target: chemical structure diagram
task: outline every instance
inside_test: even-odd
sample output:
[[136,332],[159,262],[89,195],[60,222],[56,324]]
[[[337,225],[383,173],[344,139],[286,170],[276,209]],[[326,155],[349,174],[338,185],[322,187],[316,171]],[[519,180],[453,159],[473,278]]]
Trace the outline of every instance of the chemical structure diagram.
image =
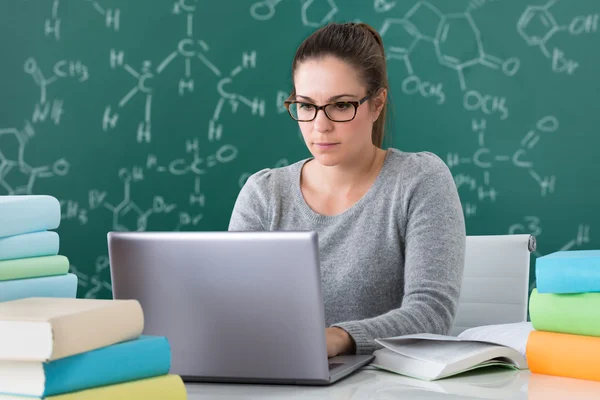
[[[35,59],[31,57],[24,62],[24,70],[27,74],[31,75],[35,83],[40,89],[40,100],[35,109],[34,114],[34,121],[37,122],[37,119],[45,120],[48,113],[47,98],[47,94],[48,86],[53,83],[62,78],[74,78],[80,83],[88,80],[89,76],[88,67],[82,62],[78,60],[61,60],[55,63],[53,67],[53,75],[49,78],[45,78]],[[53,105],[52,119],[58,126],[61,116],[63,112],[62,107],[62,100],[60,100]]]
[[529,46],[535,46],[539,47],[542,53],[546,58],[551,59],[552,67],[552,71],[572,75],[579,66],[579,63],[566,57],[564,52],[558,48],[554,47],[551,52],[548,48],[548,41],[556,34],[563,32],[567,32],[574,36],[593,33],[597,32],[600,13],[577,16],[567,25],[559,25],[550,9],[560,0],[550,0],[544,5],[528,6],[519,19],[517,25],[517,31]]
[[396,7],[396,3],[395,1],[391,2],[387,0],[374,0],[374,10],[379,13],[387,12],[391,10]]
[[186,154],[192,155],[192,161],[185,157],[174,159],[167,163],[161,163],[156,155],[148,154],[144,165],[135,165],[131,168],[121,168],[118,174],[119,178],[123,184],[123,198],[117,205],[107,202],[108,192],[93,189],[89,191],[88,202],[87,206],[81,206],[79,202],[71,200],[61,200],[62,220],[78,220],[81,226],[87,224],[92,211],[102,208],[109,210],[112,215],[112,229],[116,231],[146,231],[148,224],[148,220],[152,215],[169,214],[179,211],[178,222],[174,230],[178,231],[186,227],[197,226],[203,217],[203,213],[190,213],[179,209],[177,204],[167,202],[163,196],[154,196],[152,200],[152,206],[144,210],[133,200],[132,191],[133,184],[146,180],[147,174],[154,173],[158,175],[165,174],[176,177],[193,175],[193,190],[188,196],[190,208],[204,208],[207,200],[201,190],[201,176],[208,174],[210,170],[220,165],[230,163],[238,157],[238,149],[229,143],[219,147],[216,152],[204,156],[200,155],[200,145],[198,139],[186,140]]
[[[301,20],[303,25],[307,27],[317,28],[326,24],[332,20],[339,10],[334,0],[301,0]],[[269,20],[275,16],[276,12],[276,7],[284,0],[263,0],[258,1],[251,5],[250,10],[250,15],[255,19],[261,21]],[[317,13],[318,17],[313,16]]]
[[[99,2],[94,0],[84,0],[84,2],[90,3],[95,11],[102,15],[105,19],[105,24],[108,29],[112,29],[116,32],[119,32],[120,22],[120,9],[107,9],[101,6]],[[46,19],[44,23],[44,32],[45,36],[53,35],[56,41],[59,41],[61,36],[61,20],[58,13],[60,4],[60,0],[53,0],[52,7],[51,17]]]
[[492,2],[499,1],[501,0],[470,0],[470,1],[467,7],[467,11],[471,12],[481,8],[488,4]]
[[[472,131],[478,134],[478,148],[471,157],[463,157],[456,153],[447,153],[447,165],[452,169],[461,165],[474,165],[483,170],[483,180],[466,174],[458,174],[454,176],[457,189],[464,187],[471,191],[475,191],[479,201],[489,200],[495,202],[499,192],[491,184],[491,169],[498,164],[512,163],[515,167],[527,170],[529,175],[535,180],[540,187],[542,197],[554,192],[556,180],[555,176],[546,177],[542,178],[536,171],[532,162],[527,160],[527,155],[541,140],[542,135],[556,131],[559,126],[557,118],[549,114],[538,121],[535,128],[528,131],[520,142],[519,148],[511,154],[494,154],[485,144],[485,134],[487,127],[486,119],[472,120]],[[464,210],[467,217],[475,216],[478,209],[476,205],[469,203],[464,206]]]
[[[476,65],[480,65],[496,70],[501,70],[506,76],[513,76],[518,72],[520,65],[520,60],[516,58],[511,58],[504,60],[486,53],[484,48],[479,29],[470,13],[466,11],[462,13],[445,14],[426,0],[420,0],[401,18],[386,18],[379,32],[386,44],[387,59],[404,61],[410,79],[418,86],[421,93],[424,97],[434,96],[438,98],[438,103],[443,103],[445,97],[441,95],[441,84],[435,85],[428,82],[421,82],[415,74],[411,61],[411,54],[417,44],[423,41],[429,42],[434,46],[438,62],[442,65],[453,69],[457,72],[461,89],[465,91],[467,86],[464,74],[465,69]],[[423,20],[434,21],[428,25],[424,25],[418,22]],[[472,40],[465,40],[464,33],[472,35]],[[378,7],[385,9],[381,2]],[[474,42],[476,51],[472,51]]]
[[[522,222],[516,223],[510,226],[508,230],[508,234],[520,234],[527,233],[537,237],[539,237],[543,232],[541,225],[541,219],[536,216],[525,216]],[[573,239],[571,239],[561,246],[558,251],[565,251],[580,247],[586,244],[590,243],[590,226],[586,224],[579,224],[577,228],[577,233]],[[537,251],[533,254],[539,257],[543,255]]]
[[70,265],[70,272],[76,275],[78,279],[78,285],[84,292],[82,297],[79,293],[78,297],[89,298],[96,298],[98,293],[102,290],[112,291],[112,286],[109,282],[102,279],[103,276],[106,275],[110,265],[108,256],[104,255],[96,258],[94,271],[91,276],[81,271],[73,264]]
[[23,127],[19,129],[15,127],[0,128],[0,188],[8,195],[19,195],[32,194],[35,183],[38,178],[50,178],[56,176],[64,176],[68,174],[71,165],[63,157],[48,165],[33,167],[26,161],[25,153],[27,144],[36,134],[36,124],[45,122],[49,119],[56,125],[60,125],[61,117],[64,113],[62,99],[53,99],[50,103],[47,93],[49,85],[63,78],[74,78],[79,82],[85,82],[89,77],[87,67],[80,61],[61,60],[55,63],[53,69],[53,75],[46,79],[35,59],[31,57],[24,62],[24,72],[32,77],[35,83],[40,89],[40,100],[35,104],[31,120],[26,120]]
[[[196,8],[196,4],[190,4],[183,0],[179,0],[173,4],[172,12],[176,15],[185,14],[186,18],[186,36],[178,42],[177,49],[172,52],[153,69],[151,61],[145,60],[142,64],[140,73],[130,65],[124,62],[124,52],[111,49],[110,56],[110,68],[123,67],[138,83],[117,103],[120,110],[138,93],[146,95],[144,118],[138,125],[137,142],[151,143],[151,118],[153,89],[152,84],[153,79],[162,72],[177,58],[184,58],[184,76],[179,80],[178,87],[179,96],[183,96],[187,92],[192,93],[195,87],[192,75],[192,61],[197,59],[218,78],[217,89],[220,96],[208,125],[208,138],[211,142],[221,140],[223,133],[223,126],[219,122],[221,112],[226,103],[230,105],[232,113],[236,113],[240,104],[249,107],[253,115],[265,116],[266,108],[264,99],[258,98],[250,99],[240,94],[228,92],[225,87],[233,82],[235,77],[247,69],[256,67],[257,52],[243,52],[241,64],[237,66],[226,76],[206,56],[210,49],[207,43],[203,39],[194,39],[193,28],[193,19]],[[111,107],[107,106],[104,112],[102,126],[104,131],[115,128],[119,117],[119,113],[112,113]]]
[[[194,179],[194,189],[189,195],[189,207],[203,208],[206,203],[205,195],[201,190],[201,176],[205,175],[214,167],[231,162],[237,158],[238,151],[235,146],[227,144],[221,147],[214,153],[201,158],[198,138],[185,141],[186,153],[192,155],[192,161],[184,157],[175,159],[165,164],[160,163],[156,155],[148,154],[144,166],[134,166],[130,169],[122,168],[119,172],[119,177],[123,183],[124,188],[122,201],[115,206],[107,201],[108,193],[95,189],[90,190],[87,207],[82,207],[78,202],[70,200],[61,200],[62,220],[77,220],[81,226],[87,224],[93,211],[103,208],[109,210],[112,214],[112,229],[116,231],[146,231],[149,217],[156,215],[173,215],[177,213],[178,222],[173,231],[179,231],[186,227],[196,227],[203,218],[203,212],[190,213],[179,210],[178,205],[168,202],[161,196],[154,196],[151,207],[144,210],[133,200],[131,190],[133,184],[143,181],[148,173],[167,174],[174,176],[183,176],[192,175]],[[96,298],[99,292],[104,290],[110,292],[112,287],[106,276],[106,271],[109,267],[109,259],[105,254],[96,258],[94,273],[90,275],[83,273],[75,265],[71,265],[71,272],[77,275],[79,287],[84,291],[83,298]],[[286,159],[279,160],[276,166],[289,165]],[[251,174],[244,174],[242,178],[245,180]]]
[[35,167],[30,166],[25,159],[25,150],[27,142],[36,134],[30,121],[26,121],[24,128],[20,130],[13,128],[0,128],[0,188],[4,193],[0,192],[0,194],[9,195],[29,195],[33,194],[33,188],[38,178],[48,178],[56,176],[64,176],[69,172],[70,164],[63,158],[56,161],[51,165],[47,165]]

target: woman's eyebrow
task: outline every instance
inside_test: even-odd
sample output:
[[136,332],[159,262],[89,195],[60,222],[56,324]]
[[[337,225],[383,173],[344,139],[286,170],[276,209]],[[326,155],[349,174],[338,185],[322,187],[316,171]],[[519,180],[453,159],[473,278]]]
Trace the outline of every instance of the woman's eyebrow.
[[[341,95],[337,95],[330,97],[327,101],[329,102],[337,100],[344,97],[354,97],[354,98],[358,97],[358,96],[351,94],[339,94]],[[315,102],[313,99],[307,96],[300,95],[296,95],[296,97],[301,97],[309,101],[314,102]]]

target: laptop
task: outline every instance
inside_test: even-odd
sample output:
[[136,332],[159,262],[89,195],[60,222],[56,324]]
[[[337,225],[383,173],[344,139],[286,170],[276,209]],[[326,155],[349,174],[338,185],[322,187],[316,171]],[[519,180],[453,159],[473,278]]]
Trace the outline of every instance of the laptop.
[[374,356],[351,355],[328,358],[326,348],[324,310],[318,251],[318,238],[315,232],[111,232],[107,234],[113,295],[114,299],[137,299],[143,308],[145,319],[144,334],[166,336],[171,346],[172,360],[171,373],[180,375],[184,381],[254,383],[273,383],[307,385],[326,385],[337,381],[369,363]]

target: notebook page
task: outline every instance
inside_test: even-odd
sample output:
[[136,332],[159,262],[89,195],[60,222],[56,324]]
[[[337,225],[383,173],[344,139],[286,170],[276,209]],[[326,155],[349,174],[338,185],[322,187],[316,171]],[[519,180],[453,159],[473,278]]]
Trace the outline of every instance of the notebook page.
[[529,334],[534,329],[530,321],[517,323],[490,325],[472,328],[465,331],[458,335],[458,338],[469,340],[474,340],[494,343],[510,347],[518,351],[525,357],[526,347]]

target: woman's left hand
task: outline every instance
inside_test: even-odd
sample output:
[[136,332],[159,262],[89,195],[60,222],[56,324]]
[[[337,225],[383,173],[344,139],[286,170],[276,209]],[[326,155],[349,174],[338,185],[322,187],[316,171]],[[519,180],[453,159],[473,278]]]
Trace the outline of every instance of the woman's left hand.
[[326,328],[326,341],[327,351],[328,357],[333,357],[338,355],[351,354],[354,347],[354,343],[352,337],[344,330],[340,328],[336,327]]

